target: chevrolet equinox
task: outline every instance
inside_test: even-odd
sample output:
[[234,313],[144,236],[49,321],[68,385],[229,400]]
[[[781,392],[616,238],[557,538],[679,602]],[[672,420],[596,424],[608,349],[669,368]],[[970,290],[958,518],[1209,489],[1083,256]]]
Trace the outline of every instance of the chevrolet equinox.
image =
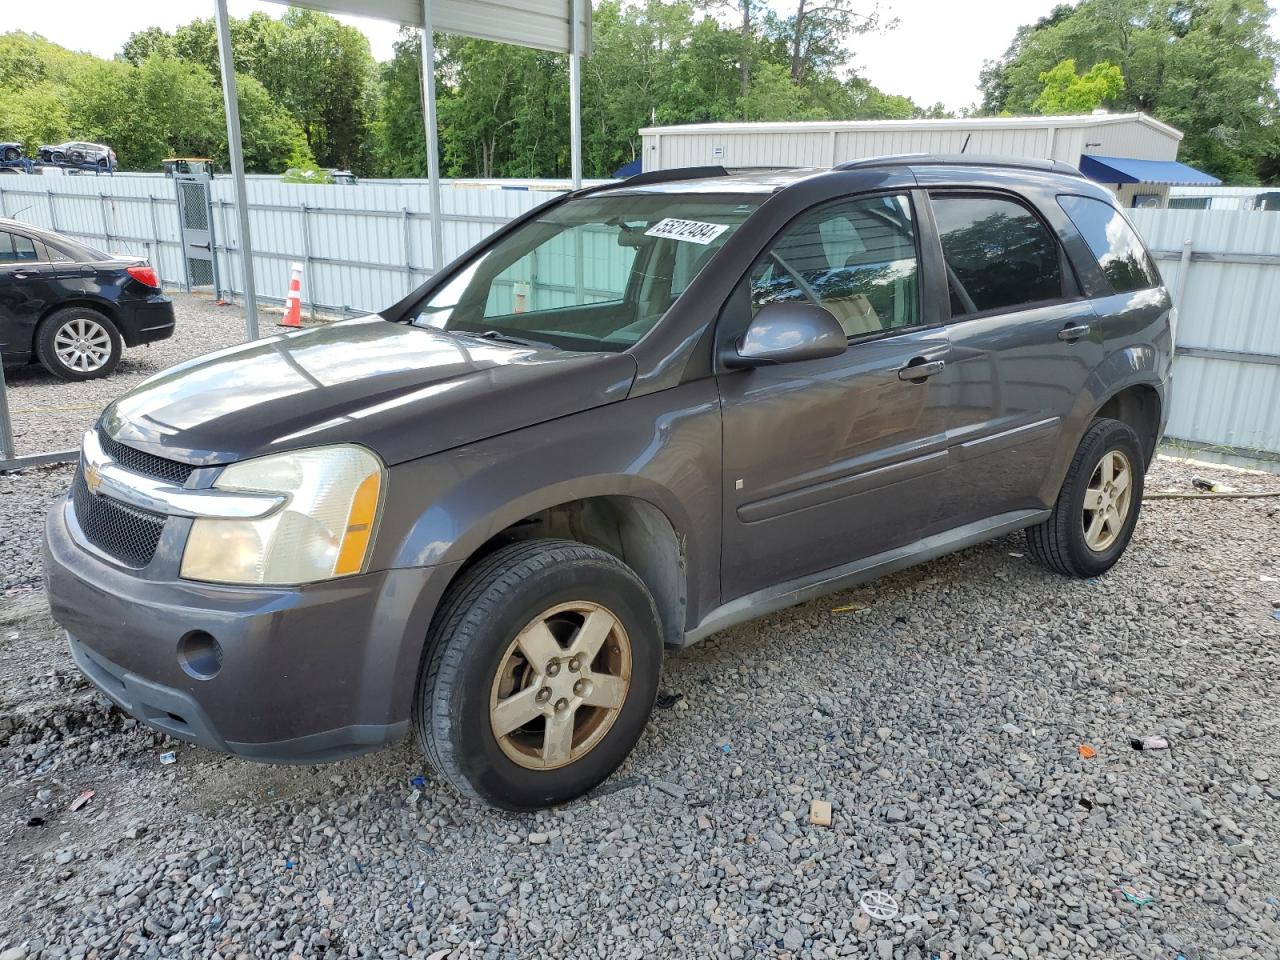
[[370,750],[414,731],[435,771],[464,794],[512,810],[563,803],[599,785],[634,748],[655,700],[664,646],[677,648],[744,621],[1020,529],[1035,559],[1066,576],[1093,577],[1113,566],[1128,545],[1168,407],[1174,310],[1151,257],[1110,194],[1061,162],[914,155],[847,162],[833,169],[731,174],[717,167],[654,172],[558,197],[510,223],[383,313],[254,341],[176,365],[113,402],[86,436],[71,492],[48,513],[45,558],[48,593],[78,666],[122,710],[175,737],[259,761],[316,763]]

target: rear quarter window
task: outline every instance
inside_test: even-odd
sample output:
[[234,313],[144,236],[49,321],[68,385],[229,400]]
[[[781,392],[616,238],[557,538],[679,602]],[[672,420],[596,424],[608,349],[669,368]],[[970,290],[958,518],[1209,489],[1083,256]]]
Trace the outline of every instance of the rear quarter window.
[[1083,237],[1115,292],[1119,293],[1130,292],[1160,286],[1161,279],[1157,268],[1141,240],[1119,211],[1110,204],[1094,198],[1071,195],[1059,195],[1059,204]]

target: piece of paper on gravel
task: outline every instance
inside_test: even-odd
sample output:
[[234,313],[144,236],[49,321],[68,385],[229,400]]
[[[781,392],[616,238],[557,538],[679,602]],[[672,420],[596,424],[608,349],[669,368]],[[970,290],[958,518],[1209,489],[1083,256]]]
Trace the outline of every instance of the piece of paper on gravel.
[[648,236],[678,240],[705,245],[709,244],[728,228],[728,225],[674,218],[665,218],[644,232]]

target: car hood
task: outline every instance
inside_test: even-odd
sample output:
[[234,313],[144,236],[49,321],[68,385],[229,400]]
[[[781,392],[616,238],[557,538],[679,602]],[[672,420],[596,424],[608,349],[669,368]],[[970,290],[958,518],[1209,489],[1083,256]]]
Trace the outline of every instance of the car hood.
[[189,361],[154,376],[111,404],[102,415],[101,426],[116,440],[159,456],[202,465],[221,464],[260,455],[328,443],[353,442],[370,447],[391,465],[625,398],[635,377],[635,362],[628,354],[576,353],[511,345],[388,321],[372,316],[251,342]]

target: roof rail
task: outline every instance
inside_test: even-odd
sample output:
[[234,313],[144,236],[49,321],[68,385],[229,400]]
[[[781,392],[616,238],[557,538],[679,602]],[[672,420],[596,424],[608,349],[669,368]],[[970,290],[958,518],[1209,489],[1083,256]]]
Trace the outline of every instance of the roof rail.
[[625,179],[619,185],[634,186],[678,180],[698,179],[710,177],[729,177],[729,172],[721,165],[691,167],[675,168],[643,172]]
[[1061,161],[1046,159],[974,154],[939,154],[917,153],[870,157],[844,161],[834,165],[832,170],[848,170],[884,166],[975,166],[1038,170],[1083,178],[1079,170]]

